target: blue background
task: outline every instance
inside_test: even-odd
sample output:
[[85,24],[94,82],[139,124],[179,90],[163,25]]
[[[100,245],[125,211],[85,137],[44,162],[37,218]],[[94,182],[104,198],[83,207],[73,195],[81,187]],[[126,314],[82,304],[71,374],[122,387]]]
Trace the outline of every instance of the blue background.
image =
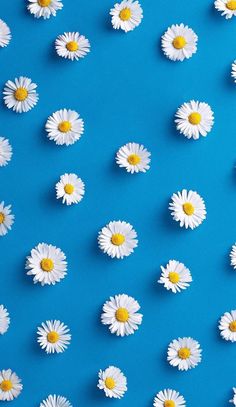
[[[74,406],[95,407],[99,406],[150,407],[156,393],[166,387],[174,388],[184,395],[189,406],[227,406],[236,382],[236,345],[221,340],[217,326],[220,315],[235,308],[236,275],[230,266],[229,251],[236,238],[235,198],[236,90],[230,75],[231,65],[236,55],[235,39],[236,31],[235,21],[226,21],[214,8],[211,0],[171,2],[151,0],[143,2],[144,16],[142,24],[131,33],[117,32],[111,28],[109,10],[113,5],[113,0],[64,0],[64,9],[49,20],[36,20],[26,10],[26,1],[14,0],[1,4],[1,17],[11,27],[13,38],[8,48],[0,50],[1,89],[7,80],[24,74],[37,83],[41,101],[31,112],[19,115],[6,108],[2,102],[0,110],[0,135],[10,139],[14,152],[13,158],[8,166],[0,170],[1,199],[12,205],[16,220],[12,231],[0,241],[0,300],[11,313],[11,328],[0,340],[0,369],[12,368],[23,379],[24,391],[11,405],[37,407],[48,394],[55,393],[68,397]],[[38,242],[51,243],[61,248],[67,255],[69,266],[68,276],[58,285],[45,287],[34,285],[24,270],[25,258]],[[144,318],[142,326],[135,335],[125,338],[114,337],[100,322],[101,306],[111,295],[126,293],[139,300]],[[210,104],[215,113],[215,125],[208,137],[197,141],[188,140],[175,131],[173,116],[179,105],[191,99],[204,101]],[[139,235],[139,246],[130,257],[122,261],[112,260],[99,251],[96,240],[98,232],[108,221],[121,219],[132,223]],[[171,194],[183,188],[197,190],[205,200],[208,212],[207,220],[195,231],[183,230],[171,219],[168,204]],[[77,110],[85,120],[85,133],[79,142],[69,147],[60,147],[49,141],[44,130],[45,121],[52,112],[64,107]],[[189,25],[199,36],[198,52],[188,61],[177,63],[167,60],[160,50],[160,37],[170,24],[182,22]],[[166,353],[169,342],[179,336],[191,336],[199,341],[203,349],[203,361],[196,369],[181,373],[166,363]],[[71,327],[72,343],[64,354],[46,355],[36,343],[36,327],[48,319],[59,319]],[[118,148],[129,141],[143,143],[152,154],[151,170],[145,174],[130,175],[115,165],[114,156]],[[54,40],[60,33],[77,30],[91,40],[92,51],[83,61],[73,62],[58,58],[54,50]],[[194,280],[188,290],[175,296],[157,284],[161,264],[165,265],[171,259],[182,261],[190,268]],[[119,366],[127,376],[129,389],[122,401],[108,400],[96,387],[98,370],[110,365]],[[69,208],[56,201],[54,186],[64,172],[76,172],[86,183],[86,196],[79,205]]]

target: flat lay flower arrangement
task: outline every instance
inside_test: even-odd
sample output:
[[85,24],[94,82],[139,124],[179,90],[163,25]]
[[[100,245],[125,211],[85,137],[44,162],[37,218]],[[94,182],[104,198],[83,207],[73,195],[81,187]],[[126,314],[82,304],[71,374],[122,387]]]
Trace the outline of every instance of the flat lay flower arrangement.
[[1,5],[0,49],[2,100],[0,115],[0,166],[1,188],[0,211],[1,266],[0,283],[0,402],[22,406],[59,407],[110,405],[114,402],[124,406],[180,407],[236,404],[235,358],[236,328],[235,273],[236,266],[235,163],[236,56],[234,48],[236,0],[200,1],[191,5],[185,0],[181,4],[168,5],[165,1],[144,3],[134,0],[96,2],[57,0],[15,0],[14,8],[9,4]]

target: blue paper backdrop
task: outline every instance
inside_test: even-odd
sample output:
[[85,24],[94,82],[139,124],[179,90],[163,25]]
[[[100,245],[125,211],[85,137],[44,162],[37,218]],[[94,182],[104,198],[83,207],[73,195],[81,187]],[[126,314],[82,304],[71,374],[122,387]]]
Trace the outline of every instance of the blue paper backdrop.
[[[8,48],[0,50],[1,89],[7,80],[23,75],[31,77],[38,85],[40,101],[33,111],[20,115],[8,110],[1,102],[0,117],[0,135],[9,138],[14,150],[13,158],[8,166],[0,170],[1,199],[12,204],[16,219],[13,230],[0,241],[0,300],[11,313],[11,328],[0,340],[0,368],[11,368],[23,379],[24,391],[12,405],[37,407],[42,399],[51,393],[65,395],[76,406],[92,407],[99,406],[148,407],[159,390],[168,387],[178,390],[184,395],[189,406],[227,406],[236,382],[236,345],[220,340],[217,324],[221,314],[236,307],[236,275],[229,264],[229,251],[236,238],[236,219],[235,215],[236,181],[234,168],[236,139],[236,88],[230,77],[231,64],[236,56],[235,38],[236,30],[235,21],[227,21],[215,11],[211,0],[171,2],[151,0],[143,1],[144,17],[142,24],[133,32],[126,34],[111,29],[109,10],[113,5],[113,0],[64,0],[64,9],[48,21],[36,20],[27,12],[24,0],[15,0],[1,3],[1,17],[11,27],[13,38]],[[61,248],[67,255],[69,266],[68,277],[55,287],[34,286],[24,269],[25,258],[38,242],[51,243]],[[120,339],[108,333],[108,329],[99,323],[103,304],[111,295],[126,293],[140,301],[144,317],[143,324],[135,335]],[[215,113],[215,126],[207,138],[191,142],[175,132],[173,116],[180,104],[191,99],[209,102]],[[99,251],[96,240],[99,229],[109,221],[118,219],[130,221],[138,232],[140,243],[133,255],[122,261],[111,260]],[[198,190],[205,200],[208,212],[207,220],[195,231],[183,230],[169,217],[168,205],[172,193],[183,188]],[[47,139],[44,129],[46,119],[53,112],[63,107],[78,110],[85,121],[85,132],[80,141],[70,147],[59,147]],[[189,61],[174,63],[166,59],[160,51],[160,37],[169,25],[182,22],[193,28],[199,36],[198,52]],[[180,373],[165,362],[168,343],[177,336],[191,336],[201,343],[203,350],[203,361],[195,370]],[[55,318],[65,322],[70,327],[73,336],[71,346],[61,355],[46,355],[36,343],[36,328],[42,321]],[[145,174],[129,175],[114,165],[114,155],[118,148],[129,141],[143,143],[152,153],[151,170]],[[169,259],[181,260],[191,269],[194,281],[187,291],[175,296],[157,284],[161,264],[166,264]],[[61,59],[54,53],[54,40],[60,33],[77,30],[91,40],[92,52],[82,61],[72,62]],[[98,370],[112,364],[119,367],[127,374],[129,391],[121,401],[109,400],[96,387]],[[54,185],[64,172],[76,172],[86,182],[86,196],[79,205],[68,208],[55,200]]]

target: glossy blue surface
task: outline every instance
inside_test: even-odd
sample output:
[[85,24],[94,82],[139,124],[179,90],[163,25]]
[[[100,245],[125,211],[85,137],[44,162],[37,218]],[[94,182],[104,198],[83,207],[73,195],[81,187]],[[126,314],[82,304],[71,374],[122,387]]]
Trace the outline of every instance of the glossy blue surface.
[[[235,158],[236,136],[236,88],[230,77],[231,64],[236,56],[235,40],[236,30],[235,20],[227,21],[214,10],[211,0],[171,2],[151,0],[143,1],[144,17],[142,24],[133,32],[126,34],[112,30],[108,13],[113,0],[64,0],[64,9],[48,21],[36,20],[26,10],[26,1],[2,2],[0,17],[11,27],[13,38],[8,48],[0,50],[0,88],[9,79],[22,75],[31,77],[38,85],[40,101],[33,111],[20,115],[7,109],[1,101],[0,112],[0,135],[9,138],[14,150],[13,159],[7,167],[0,169],[1,200],[11,204],[16,217],[13,229],[0,242],[0,300],[11,313],[11,328],[0,340],[0,369],[10,368],[18,373],[24,384],[24,391],[11,405],[23,407],[37,407],[49,393],[65,395],[74,406],[93,407],[98,406],[151,407],[154,396],[159,390],[168,387],[178,390],[186,397],[188,407],[227,406],[236,382],[236,345],[221,340],[217,328],[218,319],[224,312],[235,308],[236,275],[229,265],[229,251],[236,238],[235,202],[236,198]],[[54,287],[34,286],[24,269],[25,258],[38,242],[51,243],[61,248],[67,255],[69,266],[68,277]],[[118,339],[99,323],[102,304],[112,295],[126,293],[139,300],[144,317],[143,324],[135,335]],[[207,138],[190,142],[174,130],[173,116],[180,104],[191,99],[208,102],[215,113],[215,126]],[[130,257],[122,261],[113,260],[100,253],[96,242],[98,231],[109,221],[118,219],[132,222],[139,235],[139,247]],[[168,205],[172,193],[183,188],[197,190],[205,200],[208,212],[207,220],[195,231],[183,230],[169,217]],[[44,129],[45,120],[53,112],[63,107],[78,110],[85,121],[85,135],[72,147],[59,147],[47,139]],[[166,59],[160,51],[160,36],[170,24],[182,22],[193,28],[199,36],[198,52],[188,61],[174,63]],[[196,369],[180,373],[166,363],[167,346],[172,339],[179,336],[191,336],[200,341],[203,351],[203,361]],[[71,345],[62,355],[46,355],[36,344],[36,329],[41,322],[48,319],[59,319],[70,326],[73,337]],[[145,174],[131,175],[115,166],[114,155],[118,148],[129,141],[143,143],[152,153],[151,170]],[[173,258],[184,262],[191,270],[194,281],[189,289],[176,296],[157,284],[161,265]],[[54,38],[63,32],[78,30],[91,41],[92,51],[83,61],[72,62],[61,59],[54,52]],[[54,186],[60,175],[66,172],[75,172],[86,182],[86,196],[79,205],[68,208],[55,200]],[[120,367],[127,377],[129,390],[121,401],[109,400],[96,387],[98,370],[112,364]]]

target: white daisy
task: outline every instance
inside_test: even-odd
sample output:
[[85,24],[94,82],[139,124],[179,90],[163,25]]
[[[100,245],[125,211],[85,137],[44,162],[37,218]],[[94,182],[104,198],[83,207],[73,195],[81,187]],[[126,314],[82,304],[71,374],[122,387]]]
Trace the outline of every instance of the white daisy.
[[4,207],[4,202],[3,200],[0,204],[0,236],[3,236],[7,234],[10,229],[11,231],[12,224],[13,226],[15,216],[11,213],[11,205],[5,206]]
[[167,359],[171,365],[178,368],[178,370],[188,370],[197,366],[201,361],[201,354],[202,350],[200,348],[200,344],[195,340],[189,337],[185,337],[183,338],[179,338],[172,341],[169,345],[168,350],[168,354]]
[[76,111],[64,109],[62,109],[52,114],[48,119],[46,123],[46,130],[48,133],[48,138],[54,141],[58,145],[64,145],[68,146],[74,144],[78,140],[79,140],[84,131],[84,121],[80,117],[80,116]]
[[71,335],[68,333],[70,332],[67,326],[63,323],[57,320],[51,320],[41,324],[37,332],[38,336],[38,340],[37,340],[41,347],[43,349],[49,354],[54,352],[59,353],[63,352],[67,348],[70,343],[71,339]]
[[6,308],[5,309],[3,305],[0,305],[0,334],[2,335],[6,333],[9,327],[10,323],[10,321],[9,314]]
[[164,389],[164,390],[157,393],[156,397],[155,397],[153,406],[156,407],[185,407],[186,403],[184,397],[178,392],[174,390],[170,389]]
[[85,193],[85,186],[82,180],[75,174],[68,174],[66,173],[60,177],[60,181],[56,184],[56,195],[57,199],[62,199],[63,204],[65,203],[68,205],[75,204],[79,203],[82,199]]
[[225,16],[226,19],[229,19],[236,15],[236,0],[216,0],[214,3],[216,10],[220,11],[222,16]]
[[9,43],[11,39],[11,34],[10,30],[8,26],[4,21],[0,19],[0,47],[6,47]]
[[172,202],[168,205],[171,212],[173,219],[179,222],[181,227],[185,226],[186,229],[189,228],[193,229],[199,226],[203,221],[206,217],[206,209],[205,204],[203,200],[200,195],[196,192],[191,190],[188,191],[184,189],[180,192],[174,193],[172,196]]
[[119,166],[125,168],[127,171],[132,173],[145,172],[151,167],[149,166],[150,160],[150,155],[151,155],[144,146],[136,143],[128,143],[120,148],[117,153],[116,156],[116,161]]
[[35,248],[31,250],[31,254],[27,257],[26,264],[27,275],[33,275],[33,283],[41,283],[42,286],[47,285],[54,285],[65,277],[67,273],[67,263],[65,254],[58,248],[50,244],[40,243]]
[[110,10],[110,14],[112,17],[112,24],[114,29],[121,29],[126,32],[132,31],[135,28],[140,24],[143,17],[143,11],[141,6],[138,1],[128,0],[124,0],[120,3],[116,3],[112,9]]
[[234,80],[235,83],[236,81],[236,59],[232,64],[231,76]]
[[227,341],[236,342],[236,310],[232,310],[231,312],[225,312],[225,313],[221,318],[219,324],[220,335]]
[[22,77],[16,78],[15,77],[15,81],[8,80],[5,85],[3,92],[4,96],[4,101],[6,105],[9,109],[11,108],[18,113],[26,112],[33,108],[37,104],[38,100],[38,95],[36,92],[37,85],[30,80],[29,78],[20,76]]
[[170,60],[177,61],[182,61],[185,59],[189,59],[197,50],[197,45],[198,37],[192,29],[185,25],[181,23],[180,25],[173,25],[169,27],[162,37],[161,43],[162,49],[164,53]]
[[4,370],[0,371],[0,401],[8,401],[13,400],[13,399],[18,397],[22,390],[23,386],[21,383],[21,379],[10,369],[6,370]]
[[44,17],[42,18],[47,19],[52,16],[56,16],[57,11],[62,9],[63,8],[63,4],[61,0],[28,0],[29,3],[27,7],[31,14],[33,14],[35,18],[39,18]]
[[98,237],[98,241],[99,247],[102,251],[108,255],[113,258],[115,257],[119,259],[123,259],[125,257],[130,255],[138,245],[137,234],[132,225],[126,222],[122,221],[112,221],[104,227],[102,229],[99,233]]
[[40,405],[40,407],[72,407],[71,403],[64,397],[55,395],[49,395],[47,399],[42,401]]
[[182,263],[174,260],[170,260],[166,267],[161,266],[162,273],[160,278],[158,282],[165,285],[163,286],[168,290],[170,290],[175,293],[179,292],[182,290],[187,288],[192,280],[191,274],[189,269],[185,267],[186,266]]
[[8,140],[2,137],[0,137],[0,167],[5,166],[8,164],[11,159],[12,155],[12,148]]
[[231,264],[235,270],[236,268],[236,242],[232,247],[230,254],[231,262]]
[[177,111],[175,117],[176,117],[175,121],[177,129],[182,134],[189,139],[192,138],[195,140],[199,139],[200,135],[206,137],[211,130],[214,123],[214,114],[210,106],[206,103],[192,100],[192,101],[183,104]]
[[142,314],[138,313],[140,306],[138,302],[134,299],[126,294],[116,295],[112,297],[103,305],[103,312],[101,316],[101,322],[105,325],[109,325],[109,329],[111,333],[121,337],[133,334],[137,330],[139,325],[141,325],[142,321]]
[[89,51],[90,53],[90,43],[88,39],[83,35],[80,35],[79,32],[66,32],[63,34],[58,36],[55,42],[56,51],[59,56],[69,59],[73,61],[74,59],[77,60],[86,56]]
[[122,398],[127,390],[127,379],[119,368],[113,366],[109,366],[108,368],[104,370],[105,371],[100,370],[98,375],[99,379],[97,387],[102,390],[104,390],[106,397],[119,399]]
[[234,394],[233,399],[229,400],[229,402],[234,404],[236,407],[236,389],[234,386],[233,388]]

